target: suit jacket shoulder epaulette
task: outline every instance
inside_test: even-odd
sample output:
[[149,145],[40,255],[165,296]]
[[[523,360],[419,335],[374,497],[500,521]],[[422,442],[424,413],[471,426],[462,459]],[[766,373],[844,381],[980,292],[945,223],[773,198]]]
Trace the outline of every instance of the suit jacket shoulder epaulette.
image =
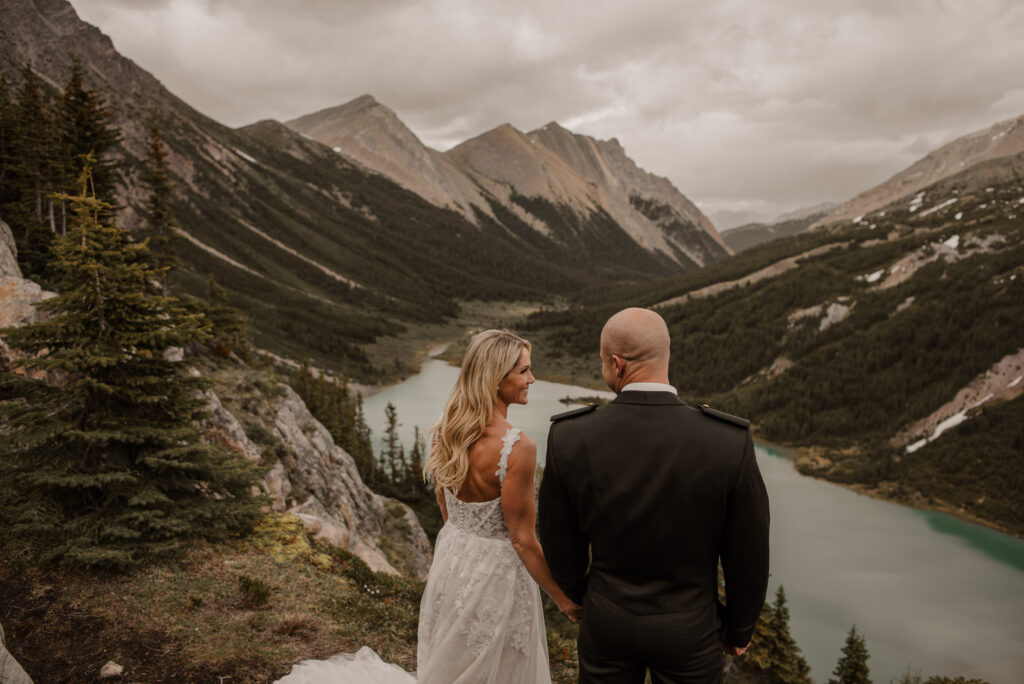
[[562,413],[556,414],[550,417],[550,421],[554,422],[569,418],[571,418],[590,413],[597,409],[597,405],[593,403],[583,407],[570,410]]
[[707,404],[700,404],[700,409],[704,414],[711,417],[734,425],[741,428],[745,429],[749,427],[750,421],[746,419],[730,414],[712,408]]

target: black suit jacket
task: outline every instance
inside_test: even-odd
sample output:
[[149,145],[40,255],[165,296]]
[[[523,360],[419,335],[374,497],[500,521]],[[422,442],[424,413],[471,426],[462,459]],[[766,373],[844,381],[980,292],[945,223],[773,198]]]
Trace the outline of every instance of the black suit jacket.
[[726,638],[731,645],[744,646],[749,642],[764,601],[768,577],[768,496],[755,458],[752,439],[744,421],[690,407],[669,392],[628,392],[598,410],[554,421],[549,432],[546,462],[539,497],[539,526],[545,555],[554,577],[571,598],[580,603],[586,591],[599,593],[635,615],[714,611],[717,594],[717,565],[721,558],[726,585]]

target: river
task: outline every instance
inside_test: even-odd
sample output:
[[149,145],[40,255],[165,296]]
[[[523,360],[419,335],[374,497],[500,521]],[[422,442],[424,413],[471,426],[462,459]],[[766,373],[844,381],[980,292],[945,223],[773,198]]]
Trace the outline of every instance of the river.
[[[1024,541],[941,513],[919,510],[864,496],[832,484],[799,475],[782,454],[766,445],[757,445],[757,457],[770,495],[772,512],[770,600],[780,584],[784,585],[791,615],[791,628],[810,665],[815,682],[827,682],[852,624],[866,639],[873,682],[884,683],[896,679],[910,666],[926,677],[933,675],[979,677],[996,684],[1014,684],[1024,681]],[[420,373],[365,400],[365,411],[378,448],[388,401],[396,405],[402,438],[408,450],[415,425],[424,430],[436,421],[459,370],[435,358],[425,361]],[[537,440],[539,460],[543,461],[550,415],[570,408],[557,400],[566,396],[595,396],[596,391],[539,380],[531,389],[528,405],[510,407],[509,420]]]

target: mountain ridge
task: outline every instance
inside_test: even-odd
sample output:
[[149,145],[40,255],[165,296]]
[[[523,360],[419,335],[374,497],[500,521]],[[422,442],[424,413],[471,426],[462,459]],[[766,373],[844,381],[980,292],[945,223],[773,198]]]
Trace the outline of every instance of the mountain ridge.
[[495,201],[544,236],[557,235],[559,227],[530,210],[518,197],[567,208],[576,218],[569,223],[587,224],[593,217],[604,214],[620,226],[633,241],[647,251],[658,252],[684,267],[701,266],[730,253],[709,219],[665,178],[643,171],[627,155],[617,139],[602,141],[570,131],[553,122],[531,132],[522,132],[507,122],[477,135],[442,153],[425,146],[394,112],[368,94],[343,104],[290,120],[287,125],[326,144],[371,169],[386,176],[438,206],[454,209],[476,223],[484,216],[501,223],[495,211]]
[[849,220],[879,209],[905,196],[912,195],[933,184],[985,161],[1017,155],[1024,151],[1024,114],[995,123],[988,127],[971,132],[937,148],[887,180],[861,193],[840,205],[826,216],[815,223],[812,229]]

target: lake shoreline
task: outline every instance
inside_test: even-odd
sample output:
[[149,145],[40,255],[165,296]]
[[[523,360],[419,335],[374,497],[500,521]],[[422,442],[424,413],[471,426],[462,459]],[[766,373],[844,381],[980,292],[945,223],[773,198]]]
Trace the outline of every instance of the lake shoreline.
[[[407,373],[386,384],[380,384],[372,385],[350,381],[348,386],[365,399],[404,382],[420,373],[425,362],[431,360],[438,360],[443,361],[456,368],[460,364],[450,357],[446,358],[446,352],[451,346],[459,343],[460,338],[449,338],[440,340],[425,340],[416,353]],[[554,383],[572,385],[596,392],[605,392],[609,391],[606,385],[595,383],[591,383],[569,375],[554,373],[535,372],[535,377],[539,380]]]
[[[757,443],[775,450],[786,457],[800,475],[829,483],[871,498],[895,503],[921,511],[932,511],[946,514],[968,523],[974,524],[1024,540],[1024,533],[1018,533],[996,522],[976,516],[947,501],[933,498],[930,503],[923,495],[913,497],[899,496],[883,487],[874,487],[860,483],[848,483],[832,479],[816,469],[809,472],[804,468],[799,467],[800,462],[810,463],[825,460],[818,452],[820,447],[812,446],[798,446],[765,439],[754,432],[754,438]],[[408,374],[388,384],[374,385],[350,383],[350,387],[359,393],[362,398],[366,399],[384,390],[400,384],[421,372],[423,364],[429,360],[442,360],[453,366],[459,366],[451,359],[445,359],[445,353],[451,346],[459,343],[460,338],[427,339],[419,346]],[[567,377],[563,374],[539,372],[536,376],[539,380],[562,384],[571,384],[593,390],[607,391],[607,387],[597,387],[595,383],[584,383],[579,377]]]
[[1024,541],[1024,533],[1019,533],[998,523],[972,514],[949,502],[933,498],[931,503],[922,495],[911,497],[897,495],[884,487],[872,486],[861,483],[848,483],[829,478],[820,471],[808,471],[799,467],[799,463],[815,463],[819,468],[822,461],[829,461],[817,452],[821,448],[814,446],[798,446],[767,440],[759,437],[755,431],[754,438],[756,443],[775,450],[785,456],[793,465],[799,475],[835,485],[870,498],[898,504],[920,511],[931,511],[945,514],[965,522],[987,528]]

